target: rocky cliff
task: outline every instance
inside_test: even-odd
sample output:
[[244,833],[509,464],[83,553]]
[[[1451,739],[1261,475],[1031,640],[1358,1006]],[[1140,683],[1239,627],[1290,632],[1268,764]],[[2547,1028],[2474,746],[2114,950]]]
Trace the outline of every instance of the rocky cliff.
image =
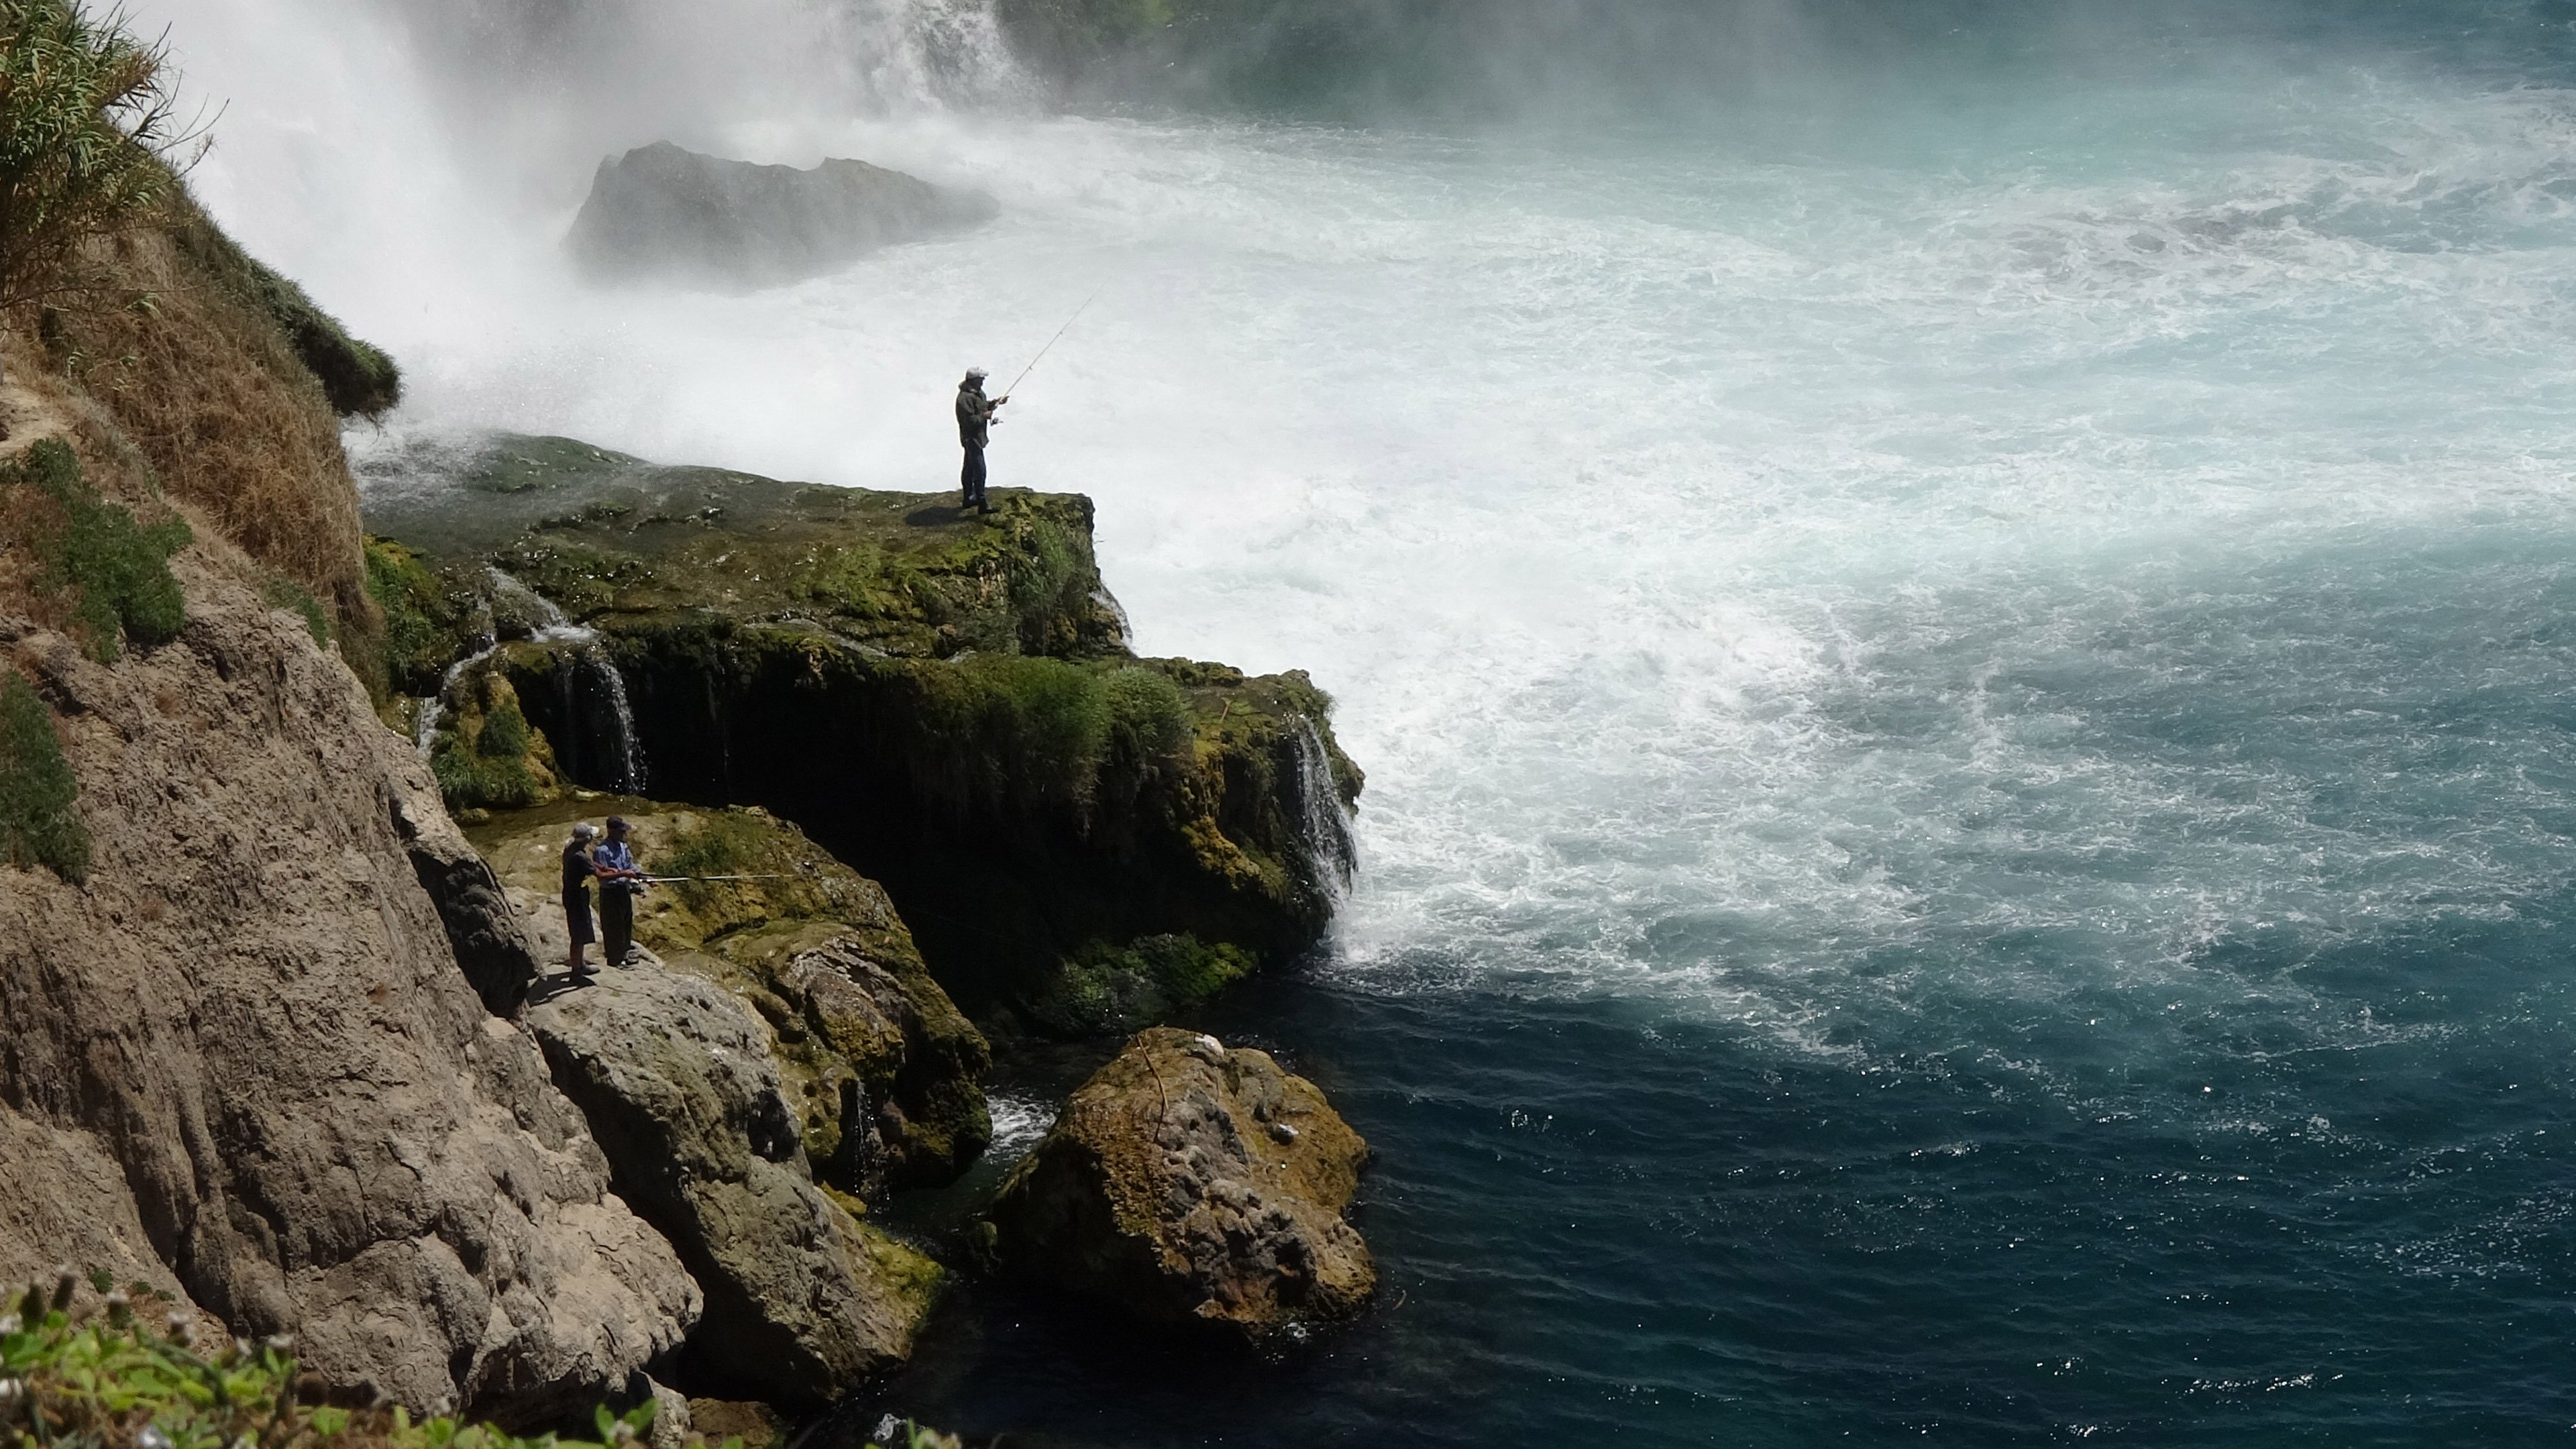
[[[462,658],[488,646],[519,707],[585,784],[623,784],[666,800],[767,807],[889,890],[941,983],[968,1011],[1066,1035],[1127,1030],[1312,942],[1329,919],[1350,867],[1345,812],[1362,778],[1332,740],[1328,699],[1299,673],[1254,678],[1222,665],[1135,657],[1092,557],[1088,499],[1001,491],[993,517],[963,516],[943,498],[796,485],[720,469],[662,467],[565,439],[499,437],[470,450],[416,450],[369,463],[369,526],[400,541],[406,582],[388,598],[393,637],[443,640],[423,660]],[[559,615],[550,626],[512,598],[523,589]],[[636,777],[606,780],[601,762],[633,759]],[[620,698],[608,706],[600,660],[614,663]]]
[[[12,534],[0,603],[1,682],[41,698],[67,782],[68,823],[85,843],[76,866],[17,853],[0,871],[0,1275],[21,1277],[60,1261],[99,1267],[180,1294],[241,1332],[294,1334],[315,1371],[416,1405],[459,1404],[510,1419],[538,1419],[617,1389],[696,1321],[702,1297],[669,1246],[611,1192],[607,1164],[528,1036],[484,1010],[457,955],[516,940],[491,881],[448,820],[421,762],[377,723],[365,690],[261,563],[231,544],[217,519],[158,494],[102,408],[30,367],[7,393],[10,517],[35,519],[26,453],[43,439],[76,441],[83,495],[68,532],[39,525]],[[87,607],[115,581],[81,565],[79,520],[137,512],[190,525],[168,565],[181,607],[166,634]],[[309,378],[276,405],[324,409]],[[35,765],[22,753],[0,767],[22,782]]]

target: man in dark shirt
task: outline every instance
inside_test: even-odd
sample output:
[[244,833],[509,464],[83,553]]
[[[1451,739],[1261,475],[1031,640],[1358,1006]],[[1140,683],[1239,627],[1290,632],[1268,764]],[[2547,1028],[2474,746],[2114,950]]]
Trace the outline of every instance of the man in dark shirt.
[[604,956],[609,964],[623,968],[631,964],[634,896],[642,890],[647,877],[636,866],[627,838],[628,824],[622,817],[610,816],[606,823],[606,838],[591,853],[593,872],[601,882],[600,920],[604,942]]
[[984,395],[985,372],[981,369],[968,369],[958,391],[955,410],[964,457],[961,479],[961,509],[973,508],[986,515],[992,511],[986,499],[986,472],[984,453],[997,409],[1009,400],[1007,396],[988,400]]
[[595,940],[588,887],[595,872],[590,853],[598,829],[584,821],[573,826],[572,837],[562,853],[561,897],[570,939],[567,967],[574,974],[589,974],[584,961],[584,948]]

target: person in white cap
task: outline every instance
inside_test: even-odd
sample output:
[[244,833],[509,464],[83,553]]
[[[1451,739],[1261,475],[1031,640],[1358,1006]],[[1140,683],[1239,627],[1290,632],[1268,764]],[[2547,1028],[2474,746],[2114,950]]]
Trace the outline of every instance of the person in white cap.
[[985,515],[992,511],[986,499],[986,471],[984,453],[989,437],[989,428],[996,420],[995,413],[1010,398],[987,399],[984,394],[985,370],[970,367],[959,386],[955,410],[964,457],[961,479],[961,511],[970,507]]
[[595,871],[590,853],[599,829],[586,822],[574,824],[571,837],[562,854],[561,896],[570,942],[566,967],[573,975],[587,974],[583,949],[595,940],[589,890]]

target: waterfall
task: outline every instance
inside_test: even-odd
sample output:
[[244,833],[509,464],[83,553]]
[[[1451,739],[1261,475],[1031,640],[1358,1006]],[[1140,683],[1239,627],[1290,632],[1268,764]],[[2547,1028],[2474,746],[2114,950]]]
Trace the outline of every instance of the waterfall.
[[[488,567],[495,621],[505,618],[528,623],[528,638],[565,656],[569,664],[556,672],[562,722],[554,741],[565,778],[620,793],[636,793],[645,788],[647,776],[626,684],[599,632],[571,621],[557,605],[500,568]],[[584,769],[585,746],[595,732],[605,746],[598,770]],[[425,750],[439,704],[424,704],[420,737]],[[450,669],[441,691],[464,669],[492,653],[496,643]]]
[[469,669],[491,656],[499,646],[487,634],[481,647],[450,665],[442,676],[437,691],[422,702],[414,725],[414,742],[419,753],[425,757],[432,752],[438,722],[444,712],[444,696]]
[[1091,595],[1091,601],[1100,607],[1116,621],[1119,647],[1133,651],[1134,635],[1129,615],[1120,602],[1104,586],[1094,590]]
[[1343,802],[1333,776],[1328,752],[1313,718],[1300,715],[1299,728],[1290,736],[1295,758],[1295,782],[1303,840],[1316,866],[1316,881],[1336,907],[1347,898],[1356,867],[1356,853],[1349,812]]

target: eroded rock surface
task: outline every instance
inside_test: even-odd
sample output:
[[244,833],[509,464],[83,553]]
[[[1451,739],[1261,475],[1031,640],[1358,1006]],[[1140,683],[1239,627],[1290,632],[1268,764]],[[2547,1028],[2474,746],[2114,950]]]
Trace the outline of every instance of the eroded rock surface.
[[587,984],[545,983],[526,1014],[560,1085],[578,1103],[613,1164],[619,1191],[675,1245],[706,1294],[706,1311],[689,1351],[705,1370],[780,1404],[811,1407],[827,1403],[859,1377],[900,1363],[939,1280],[935,1265],[861,1224],[816,1187],[759,1021],[727,992],[703,978],[650,964],[608,970]]
[[764,165],[699,154],[662,141],[603,161],[565,245],[594,274],[610,277],[664,276],[730,287],[765,287],[829,273],[880,246],[932,236],[990,220],[999,210],[989,196],[934,185],[911,176],[855,160],[828,159],[811,169]]
[[[377,724],[363,689],[292,614],[265,606],[237,556],[201,542],[173,562],[190,604],[180,639],[101,665],[59,632],[0,618],[0,646],[53,707],[94,845],[86,886],[0,863],[0,1280],[68,1261],[175,1288],[240,1331],[294,1334],[306,1365],[338,1385],[371,1385],[416,1408],[448,1403],[527,1422],[594,1400],[679,1341],[700,1310],[698,1291],[667,1243],[609,1191],[609,1168],[526,1034],[487,1013],[459,966],[459,946],[506,975],[516,935],[409,746]],[[431,893],[481,880],[486,897]]]
[[658,874],[746,878],[681,882],[652,889],[637,904],[637,939],[665,964],[721,985],[757,1014],[814,1174],[839,1190],[873,1202],[890,1189],[950,1182],[990,1142],[990,1120],[978,1080],[989,1060],[987,1043],[936,984],[883,890],[834,859],[792,826],[756,809],[702,810],[621,797],[577,803],[495,819],[471,832],[503,874],[527,934],[559,968],[566,942],[556,867],[572,821],[619,813],[630,822],[638,860]]
[[1284,1071],[1268,1054],[1179,1029],[1157,1028],[1139,1034],[1071,1097],[1051,1133],[1006,1182],[992,1211],[995,1251],[1012,1272],[1085,1295],[1110,1300],[1151,1321],[1213,1326],[1255,1341],[1353,1315],[1367,1302],[1377,1283],[1373,1261],[1359,1233],[1342,1219],[1369,1149],[1309,1081]]

